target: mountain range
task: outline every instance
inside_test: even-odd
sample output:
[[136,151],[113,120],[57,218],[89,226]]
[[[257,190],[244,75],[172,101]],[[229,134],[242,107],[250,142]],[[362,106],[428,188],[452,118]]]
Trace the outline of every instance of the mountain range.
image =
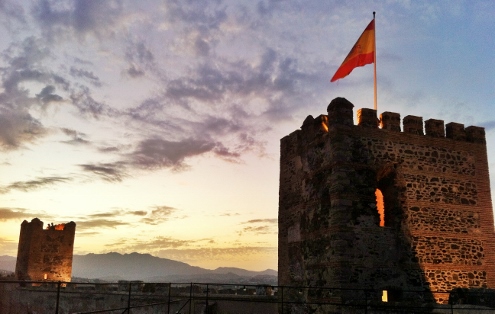
[[[112,252],[103,254],[74,255],[72,273],[73,281],[88,280],[97,280],[114,282],[120,280],[141,280],[147,282],[175,282],[219,283],[260,284],[266,284],[277,285],[277,271],[269,269],[260,272],[230,267],[221,267],[214,270],[211,270],[189,265],[189,264],[168,259],[156,257],[149,254],[134,253],[126,254]],[[4,255],[0,257],[0,270],[13,272],[15,270],[16,258]]]

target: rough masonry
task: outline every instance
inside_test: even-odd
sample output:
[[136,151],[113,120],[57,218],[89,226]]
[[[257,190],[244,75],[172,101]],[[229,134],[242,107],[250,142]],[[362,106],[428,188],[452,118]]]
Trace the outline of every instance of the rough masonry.
[[[443,120],[430,119],[423,122],[422,117],[406,116],[401,121],[399,113],[383,112],[378,120],[376,110],[363,109],[357,110],[357,126],[353,121],[353,104],[343,98],[336,98],[327,107],[328,114],[316,117],[308,116],[300,129],[281,139],[279,207],[279,285],[384,290],[393,291],[391,297],[397,300],[411,298],[409,291],[431,290],[431,300],[440,303],[446,302],[445,295],[435,294],[436,291],[449,291],[456,287],[473,288],[495,288],[495,248],[494,225],[484,128],[451,122],[445,125]],[[306,301],[332,299],[336,294],[323,291],[315,294],[302,289],[298,296]],[[360,297],[356,291],[340,290],[340,302]],[[383,195],[383,205],[377,204],[377,191]],[[285,298],[298,297],[287,292]]]
[[17,280],[42,281],[59,281],[70,282],[71,280],[73,253],[73,247],[75,235],[76,224],[72,221],[66,224],[48,225],[46,229],[43,229],[43,222],[37,218],[33,218],[31,222],[23,221],[21,227],[15,273]]

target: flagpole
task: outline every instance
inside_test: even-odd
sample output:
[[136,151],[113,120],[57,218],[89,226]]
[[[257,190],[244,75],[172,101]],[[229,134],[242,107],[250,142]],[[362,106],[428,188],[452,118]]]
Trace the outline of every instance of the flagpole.
[[[375,27],[374,46],[374,110],[377,111],[377,80],[376,61],[376,21],[375,23]],[[373,11],[373,20],[375,20],[375,11]]]

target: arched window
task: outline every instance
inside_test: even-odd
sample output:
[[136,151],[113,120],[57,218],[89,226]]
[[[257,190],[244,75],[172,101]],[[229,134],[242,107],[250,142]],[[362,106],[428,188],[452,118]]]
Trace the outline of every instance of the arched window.
[[376,189],[375,193],[376,199],[377,210],[379,215],[380,220],[379,225],[380,227],[384,227],[385,225],[385,209],[384,204],[383,195],[380,189]]
[[384,227],[400,227],[402,216],[398,198],[398,194],[399,192],[395,184],[396,178],[395,166],[386,166],[377,175],[377,186],[375,191],[377,211],[380,219],[379,222],[379,226]]

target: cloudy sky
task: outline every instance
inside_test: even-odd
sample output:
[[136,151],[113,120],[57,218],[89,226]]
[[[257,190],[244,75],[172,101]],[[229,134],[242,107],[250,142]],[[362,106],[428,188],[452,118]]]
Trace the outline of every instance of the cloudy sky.
[[184,0],[140,1],[54,0],[34,1],[0,0],[0,255],[16,255],[21,221],[38,217],[46,224],[76,221],[75,254],[115,252],[142,252],[208,268],[235,266],[254,270],[277,269],[277,235],[279,139],[300,127],[306,116],[325,114],[328,103],[335,97],[346,97],[356,108],[373,107],[373,65],[355,69],[349,76],[334,83],[328,82],[376,11],[378,87],[378,112],[389,111],[464,124],[486,127],[490,167],[495,170],[495,36],[495,1],[382,1]]

